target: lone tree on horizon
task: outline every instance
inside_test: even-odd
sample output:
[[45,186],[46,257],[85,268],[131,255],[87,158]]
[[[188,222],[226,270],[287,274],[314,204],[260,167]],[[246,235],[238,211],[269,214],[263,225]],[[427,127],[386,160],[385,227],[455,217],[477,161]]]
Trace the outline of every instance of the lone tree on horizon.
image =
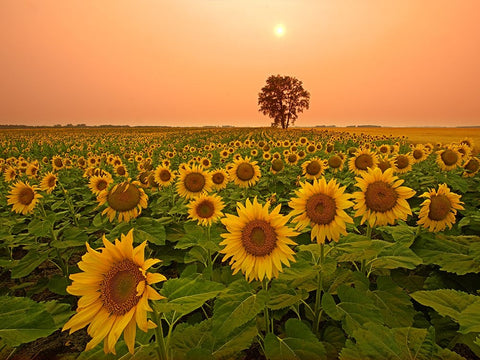
[[301,81],[291,76],[272,75],[266,80],[266,85],[262,88],[258,98],[259,111],[273,119],[272,127],[277,127],[281,125],[283,129],[288,129],[289,125],[293,125],[298,117],[298,113],[303,112],[303,110],[309,108],[310,93],[304,89]]

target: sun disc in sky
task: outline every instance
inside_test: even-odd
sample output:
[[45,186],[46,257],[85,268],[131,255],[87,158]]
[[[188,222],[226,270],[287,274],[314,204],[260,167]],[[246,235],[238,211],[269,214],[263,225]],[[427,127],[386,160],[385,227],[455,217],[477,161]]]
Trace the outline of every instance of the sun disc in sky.
[[275,25],[274,32],[277,37],[281,37],[284,36],[285,32],[285,27],[281,24]]

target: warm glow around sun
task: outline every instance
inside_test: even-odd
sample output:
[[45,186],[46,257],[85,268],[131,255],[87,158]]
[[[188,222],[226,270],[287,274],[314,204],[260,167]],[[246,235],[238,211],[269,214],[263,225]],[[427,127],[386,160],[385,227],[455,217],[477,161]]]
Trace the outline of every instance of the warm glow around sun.
[[276,36],[278,37],[282,37],[285,33],[285,27],[283,25],[279,24],[275,26],[274,31]]

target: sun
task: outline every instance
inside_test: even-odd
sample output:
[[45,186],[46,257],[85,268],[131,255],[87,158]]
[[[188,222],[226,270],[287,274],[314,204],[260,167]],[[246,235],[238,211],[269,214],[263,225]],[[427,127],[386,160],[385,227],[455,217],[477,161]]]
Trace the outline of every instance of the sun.
[[283,37],[285,33],[285,27],[281,24],[275,25],[274,32],[277,37]]

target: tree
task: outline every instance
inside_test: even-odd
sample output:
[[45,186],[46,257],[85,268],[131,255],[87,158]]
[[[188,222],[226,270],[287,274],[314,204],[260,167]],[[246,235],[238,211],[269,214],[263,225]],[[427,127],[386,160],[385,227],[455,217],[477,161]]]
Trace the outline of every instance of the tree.
[[259,111],[273,119],[272,126],[277,127],[281,125],[283,129],[287,129],[290,124],[294,125],[295,121],[298,117],[298,113],[303,112],[303,110],[309,108],[309,104],[310,96],[309,92],[304,89],[301,81],[291,76],[272,75],[266,80],[266,85],[262,88],[258,98]]

